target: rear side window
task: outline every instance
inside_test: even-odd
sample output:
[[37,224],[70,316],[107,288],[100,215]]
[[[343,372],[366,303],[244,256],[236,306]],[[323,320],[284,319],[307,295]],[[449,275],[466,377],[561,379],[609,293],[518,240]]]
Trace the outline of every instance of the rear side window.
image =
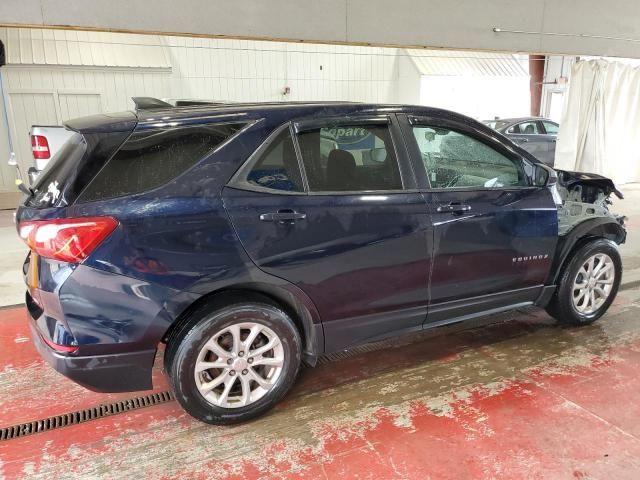
[[296,192],[303,192],[302,179],[292,137],[291,136],[288,128],[282,131],[271,143],[251,169],[246,178],[246,183],[255,186],[269,189],[277,191]]
[[335,126],[307,131],[299,134],[298,138],[310,192],[402,190],[402,185],[398,163],[388,126],[384,125],[350,125],[346,126]]
[[133,133],[125,143],[97,175],[82,194],[80,200],[84,202],[135,194],[153,189],[166,183],[181,174],[210,153],[222,143],[244,127],[244,124],[229,124],[199,125],[198,126],[147,130]]

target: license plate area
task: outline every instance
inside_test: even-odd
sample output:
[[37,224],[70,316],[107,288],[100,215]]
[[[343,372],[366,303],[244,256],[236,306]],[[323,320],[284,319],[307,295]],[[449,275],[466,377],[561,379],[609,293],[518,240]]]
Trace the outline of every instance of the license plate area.
[[28,287],[32,290],[38,289],[39,283],[39,258],[37,254],[31,251],[29,258],[29,264],[27,268],[26,282]]

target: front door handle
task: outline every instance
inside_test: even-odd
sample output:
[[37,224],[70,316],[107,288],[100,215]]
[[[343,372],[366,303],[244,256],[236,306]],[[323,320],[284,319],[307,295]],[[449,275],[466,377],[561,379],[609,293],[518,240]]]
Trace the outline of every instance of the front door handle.
[[262,221],[285,223],[298,220],[306,219],[306,213],[298,212],[288,209],[283,209],[276,212],[264,213],[259,216],[259,219]]
[[471,205],[464,204],[457,202],[453,202],[446,205],[442,205],[436,208],[438,213],[460,213],[467,212],[471,210]]
[[516,140],[520,143],[527,143],[530,141],[526,138],[520,138]]

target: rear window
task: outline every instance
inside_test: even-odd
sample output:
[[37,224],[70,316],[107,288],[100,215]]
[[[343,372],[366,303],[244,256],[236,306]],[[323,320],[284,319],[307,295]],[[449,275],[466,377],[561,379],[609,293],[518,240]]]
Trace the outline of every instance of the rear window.
[[87,144],[84,137],[78,133],[74,133],[63,145],[60,149],[48,163],[44,170],[39,174],[35,183],[32,189],[34,193],[32,197],[28,200],[28,205],[38,207],[47,207],[56,203],[60,197],[63,186],[62,183],[69,175],[72,170],[77,170],[79,161],[85,153],[87,148]]
[[155,129],[132,133],[130,137],[93,180],[82,194],[80,201],[84,202],[124,196],[147,191],[165,184],[188,169],[245,126],[245,124],[228,124],[202,125],[188,127]]

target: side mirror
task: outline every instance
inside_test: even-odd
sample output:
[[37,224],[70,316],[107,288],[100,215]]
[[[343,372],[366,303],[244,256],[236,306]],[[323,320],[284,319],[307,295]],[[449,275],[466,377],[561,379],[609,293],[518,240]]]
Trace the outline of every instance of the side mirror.
[[550,187],[555,185],[558,183],[558,179],[556,171],[550,167],[546,165],[540,164],[535,164],[535,173],[534,184],[537,186],[545,186]]

